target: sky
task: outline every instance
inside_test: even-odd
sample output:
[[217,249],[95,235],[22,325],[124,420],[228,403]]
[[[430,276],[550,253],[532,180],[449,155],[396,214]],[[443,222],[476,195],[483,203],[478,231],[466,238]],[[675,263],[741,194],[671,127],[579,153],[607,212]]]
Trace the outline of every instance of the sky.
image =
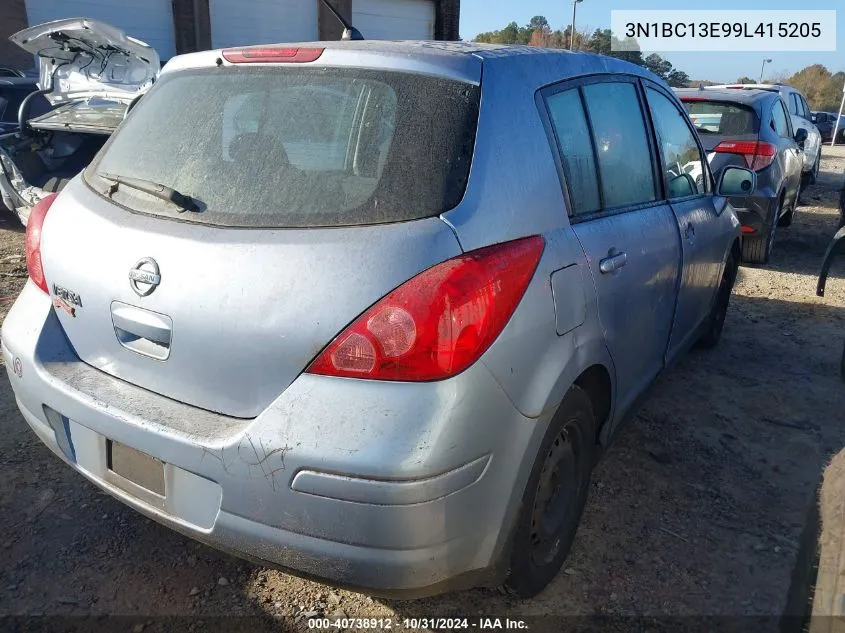
[[[764,22],[766,10],[837,9],[837,52],[737,52],[707,53],[656,51],[694,79],[707,79],[717,81],[734,81],[742,76],[759,77],[763,58],[772,58],[772,63],[766,66],[766,77],[782,74],[790,75],[804,67],[816,63],[821,63],[833,72],[845,70],[845,2],[841,0],[806,0],[799,2],[792,0],[709,0],[705,2],[680,3],[676,0],[584,0],[577,7],[576,30],[588,26],[592,30],[610,27],[610,10],[615,9],[657,9],[676,10],[681,8],[750,10],[759,9]],[[544,15],[554,29],[565,28],[572,20],[572,0],[461,0],[461,16],[460,35],[465,40],[470,40],[481,32],[501,29],[513,20],[522,25],[527,24],[534,15]]]

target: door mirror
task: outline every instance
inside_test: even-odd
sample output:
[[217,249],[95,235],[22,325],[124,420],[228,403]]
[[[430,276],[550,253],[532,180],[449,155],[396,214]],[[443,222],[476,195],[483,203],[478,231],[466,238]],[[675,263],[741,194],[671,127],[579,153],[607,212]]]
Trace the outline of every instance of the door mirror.
[[802,147],[808,137],[808,131],[804,128],[798,128],[795,132],[794,136],[794,140]]
[[732,166],[727,166],[721,173],[717,190],[718,195],[726,197],[743,197],[752,195],[756,188],[756,173],[748,169]]
[[822,269],[818,280],[817,291],[817,296],[824,296],[826,282],[831,265],[838,254],[845,249],[845,227],[841,227],[835,235],[830,245],[829,245],[823,261]]

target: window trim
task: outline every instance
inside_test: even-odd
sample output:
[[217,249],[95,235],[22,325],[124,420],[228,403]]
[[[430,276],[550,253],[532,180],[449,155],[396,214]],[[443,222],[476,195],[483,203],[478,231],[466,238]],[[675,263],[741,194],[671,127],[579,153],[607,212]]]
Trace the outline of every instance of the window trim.
[[803,117],[800,113],[801,107],[797,92],[789,92],[790,100],[793,105],[795,112],[793,113],[788,107],[788,110],[791,116],[797,116],[803,118]]
[[788,136],[784,137],[779,135],[775,127],[774,131],[778,134],[779,138],[784,138],[790,140],[794,139],[794,132],[792,126],[791,117],[782,99],[779,95],[773,102],[770,115],[773,121],[774,115],[774,110],[779,104],[784,114],[786,123]]
[[[707,175],[709,185],[704,192],[698,193],[676,198],[670,198],[668,183],[662,164],[662,157],[658,146],[657,150],[661,161],[659,172],[663,182],[664,196],[664,201],[670,204],[687,201],[714,195],[715,189],[715,180],[711,171],[709,161],[698,134],[691,122],[688,114],[674,94],[666,90],[659,84],[645,78],[640,78],[647,104],[647,89],[651,88],[668,99],[673,104],[680,115],[698,148],[703,167]],[[658,133],[652,117],[651,107],[648,111],[648,119],[656,143],[658,139]]]
[[811,121],[812,113],[811,109],[804,96],[799,93],[799,97],[804,111],[804,117],[806,121]]
[[[666,204],[664,185],[658,171],[657,149],[650,119],[645,110],[644,92],[638,75],[610,73],[590,75],[559,81],[540,88],[535,93],[535,100],[547,137],[556,167],[566,206],[566,211],[570,224],[574,224],[649,208]],[[648,144],[654,190],[655,200],[634,204],[605,208],[601,176],[593,131],[593,124],[582,89],[585,86],[600,83],[627,83],[634,86]],[[558,136],[553,123],[547,99],[555,95],[573,89],[578,91],[588,128],[596,171],[599,200],[602,206],[599,210],[587,213],[577,214],[574,210]]]

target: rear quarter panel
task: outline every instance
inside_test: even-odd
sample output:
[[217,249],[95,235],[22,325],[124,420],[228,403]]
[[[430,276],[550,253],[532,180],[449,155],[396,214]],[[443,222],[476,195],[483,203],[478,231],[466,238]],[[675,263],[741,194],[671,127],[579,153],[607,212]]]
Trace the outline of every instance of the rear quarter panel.
[[[598,320],[595,291],[584,255],[568,221],[566,205],[551,146],[534,94],[541,87],[532,82],[532,69],[554,77],[554,70],[547,67],[559,62],[560,56],[531,56],[534,67],[508,59],[485,59],[481,110],[472,168],[466,194],[460,206],[442,216],[454,229],[464,250],[532,235],[543,235],[547,244],[536,274],[512,319],[482,359],[518,408],[526,417],[537,418],[556,407],[580,373],[593,364],[603,364],[613,380],[613,367]],[[556,322],[556,300],[562,313],[583,315],[583,323],[562,332]],[[566,273],[567,284],[552,289],[553,273],[575,266],[579,274]],[[561,70],[559,80],[570,78]],[[597,69],[584,67],[584,74]]]

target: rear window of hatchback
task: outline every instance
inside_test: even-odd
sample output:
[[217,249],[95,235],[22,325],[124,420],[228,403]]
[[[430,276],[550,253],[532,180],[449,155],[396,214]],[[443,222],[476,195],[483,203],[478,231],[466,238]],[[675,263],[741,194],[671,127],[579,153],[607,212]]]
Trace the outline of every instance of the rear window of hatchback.
[[[166,73],[134,109],[86,171],[88,185],[130,211],[178,218],[182,220],[223,226],[283,228],[361,225],[397,222],[436,216],[456,206],[463,196],[469,173],[479,111],[480,88],[460,81],[393,71],[346,68],[218,68]],[[110,187],[113,181],[101,175],[139,179],[169,187],[196,200],[200,210],[182,213],[174,205],[131,187]]]
[[753,108],[742,104],[722,101],[691,100],[681,99],[693,123],[700,134],[716,134],[724,136],[735,136],[749,134],[756,134],[759,130],[759,120]]

